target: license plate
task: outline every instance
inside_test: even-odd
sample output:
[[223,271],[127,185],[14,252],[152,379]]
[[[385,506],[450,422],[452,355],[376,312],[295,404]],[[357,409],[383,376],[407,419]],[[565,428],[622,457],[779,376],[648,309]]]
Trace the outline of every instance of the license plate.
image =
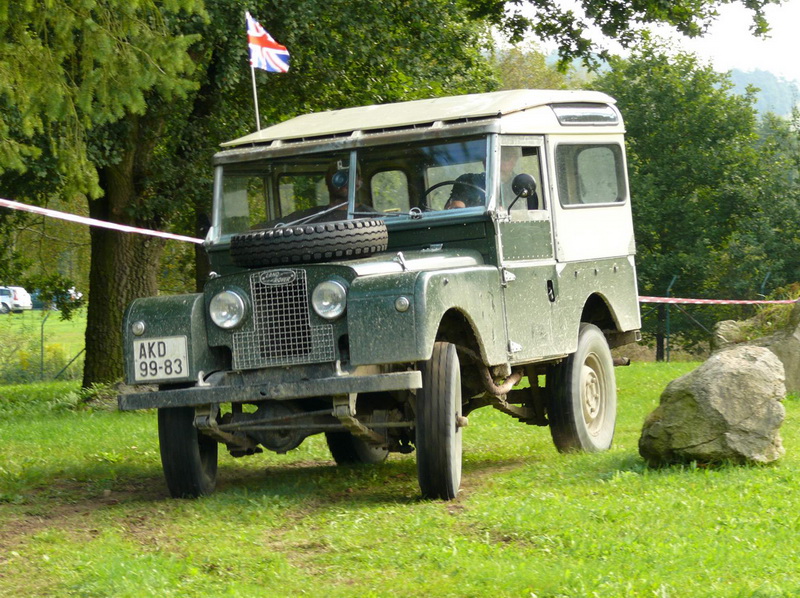
[[133,341],[134,366],[135,370],[134,381],[139,382],[188,377],[187,342],[186,336],[175,336],[137,340]]

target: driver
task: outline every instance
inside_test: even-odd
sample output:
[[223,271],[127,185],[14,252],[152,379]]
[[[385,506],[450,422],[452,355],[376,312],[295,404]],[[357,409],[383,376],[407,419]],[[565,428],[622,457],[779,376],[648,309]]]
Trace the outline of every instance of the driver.
[[445,204],[444,209],[455,209],[480,206],[484,205],[485,201],[485,173],[467,173],[459,176],[454,184],[449,198]]

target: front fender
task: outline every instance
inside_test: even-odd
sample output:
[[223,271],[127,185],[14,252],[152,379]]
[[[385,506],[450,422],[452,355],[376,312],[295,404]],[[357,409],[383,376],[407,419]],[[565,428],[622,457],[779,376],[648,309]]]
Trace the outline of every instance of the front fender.
[[[491,266],[469,267],[423,272],[410,272],[358,279],[352,284],[348,305],[348,329],[352,363],[356,365],[415,362],[430,359],[441,321],[447,311],[455,309],[464,314],[475,332],[481,351],[490,363],[503,363],[506,359],[502,299],[498,269]],[[408,307],[405,311],[398,310],[398,301],[401,297],[407,299]]]
[[[126,383],[131,384],[152,383],[177,383],[197,381],[199,373],[230,368],[230,358],[221,350],[209,348],[206,330],[206,319],[203,294],[192,294],[135,299],[128,307],[123,318],[123,346]],[[166,337],[186,337],[187,359],[187,366],[180,376],[173,375],[163,379],[155,378],[144,381],[136,379],[134,341],[165,338]],[[144,323],[144,333],[136,336],[133,332],[134,322]]]

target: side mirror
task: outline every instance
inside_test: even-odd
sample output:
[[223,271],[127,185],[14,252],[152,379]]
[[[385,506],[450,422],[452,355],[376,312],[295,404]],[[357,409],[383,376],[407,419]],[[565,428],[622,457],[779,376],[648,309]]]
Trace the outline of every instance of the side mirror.
[[510,212],[513,206],[520,197],[530,198],[535,197],[536,191],[536,186],[535,179],[529,174],[522,173],[515,176],[512,182],[512,191],[515,195],[514,199],[508,207],[508,211]]
[[528,197],[534,194],[536,190],[536,183],[533,177],[528,174],[523,173],[515,176],[512,182],[512,192],[515,194],[516,198],[523,197]]

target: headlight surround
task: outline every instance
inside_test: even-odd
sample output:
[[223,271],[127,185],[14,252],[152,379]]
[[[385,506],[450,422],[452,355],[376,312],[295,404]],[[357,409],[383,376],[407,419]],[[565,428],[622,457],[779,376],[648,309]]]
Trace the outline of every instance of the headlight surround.
[[232,329],[239,325],[243,320],[246,313],[246,305],[242,296],[235,292],[230,290],[226,290],[215,295],[211,300],[209,306],[209,313],[212,320],[217,326],[223,329]]
[[334,280],[328,280],[317,285],[312,294],[312,306],[315,312],[321,317],[328,320],[332,320],[338,318],[345,312],[346,306],[347,290],[343,284]]

